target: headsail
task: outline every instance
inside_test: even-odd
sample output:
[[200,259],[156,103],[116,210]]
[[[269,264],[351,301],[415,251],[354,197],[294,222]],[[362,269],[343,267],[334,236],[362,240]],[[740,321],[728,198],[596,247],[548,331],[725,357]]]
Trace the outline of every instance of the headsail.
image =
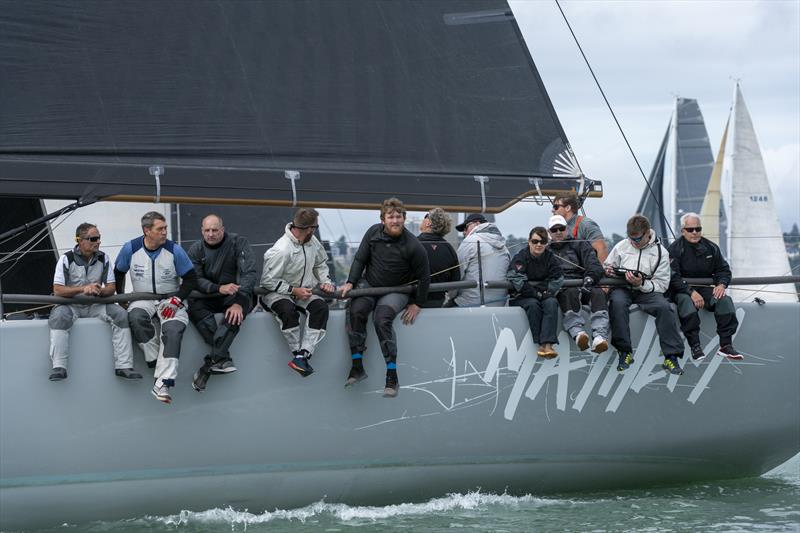
[[536,190],[535,179],[543,192],[576,188],[579,170],[566,137],[506,0],[398,2],[298,0],[259,2],[107,2],[102,0],[37,2],[0,1],[0,68],[4,78],[0,112],[0,195],[54,198],[91,198],[142,201],[370,207],[389,194],[400,196],[411,207],[445,206],[451,209],[499,211]]
[[671,235],[665,223],[664,208],[664,196],[663,192],[664,180],[664,170],[668,143],[672,126],[672,121],[670,120],[665,133],[648,180],[648,185],[646,185],[638,206],[636,211],[646,216],[650,222],[657,235],[662,238],[666,238]]
[[723,164],[725,156],[725,147],[727,140],[730,121],[730,116],[725,127],[719,149],[705,195],[700,213],[703,230],[703,235],[719,245],[724,253],[726,253],[727,236],[721,232],[721,218],[724,216],[723,205],[721,201],[721,180]]
[[[727,159],[725,175],[729,186],[729,255],[732,271],[736,277],[789,275],[791,271],[773,198],[762,156],[750,116],[742,95],[738,82],[734,92],[734,115],[731,148]],[[768,301],[798,301],[795,288],[790,284],[761,286],[754,288],[743,288],[733,291],[732,297],[737,301],[748,301],[757,296]]]

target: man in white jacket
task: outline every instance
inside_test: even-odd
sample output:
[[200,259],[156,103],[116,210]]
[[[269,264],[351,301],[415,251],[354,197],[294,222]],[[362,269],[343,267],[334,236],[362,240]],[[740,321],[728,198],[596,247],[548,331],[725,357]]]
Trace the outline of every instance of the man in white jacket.
[[621,241],[614,247],[604,263],[606,275],[625,278],[631,287],[613,287],[609,297],[609,307],[612,332],[612,345],[618,350],[619,360],[617,370],[621,372],[628,368],[633,362],[629,322],[629,308],[632,303],[637,304],[641,310],[655,317],[662,352],[665,359],[661,367],[673,374],[679,375],[683,373],[678,361],[685,348],[679,332],[675,315],[664,295],[669,286],[671,271],[668,251],[661,245],[645,216],[637,213],[627,221],[627,239]]
[[[318,211],[308,208],[301,208],[294,214],[293,221],[286,225],[284,235],[265,253],[261,286],[271,292],[261,297],[262,306],[273,313],[293,355],[288,366],[305,378],[314,372],[309,362],[315,348],[324,337],[329,313],[327,302],[311,292],[317,284],[324,292],[332,293],[335,289],[330,280],[326,252],[314,233],[318,227]],[[301,311],[308,315],[305,326],[301,332],[300,316]]]
[[[469,214],[462,223],[456,226],[457,231],[464,232],[465,237],[458,248],[457,253],[461,275],[461,280],[470,280],[478,282],[481,277],[483,281],[503,281],[510,262],[511,256],[507,248],[505,239],[495,224],[488,222],[482,214]],[[444,307],[473,307],[482,305],[480,287],[467,289],[459,289],[448,294],[449,299]],[[485,289],[483,303],[487,306],[505,306],[507,298],[507,289]]]

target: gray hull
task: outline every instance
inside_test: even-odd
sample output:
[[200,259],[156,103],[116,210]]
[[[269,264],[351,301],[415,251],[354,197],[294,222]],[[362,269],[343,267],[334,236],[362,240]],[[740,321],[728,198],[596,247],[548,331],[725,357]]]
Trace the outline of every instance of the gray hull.
[[424,310],[417,325],[406,327],[397,322],[401,392],[396,400],[381,398],[385,367],[373,333],[364,362],[370,378],[348,391],[342,386],[350,365],[342,312],[332,312],[328,335],[312,361],[317,373],[304,380],[287,367],[288,353],[274,320],[265,313],[251,315],[233,347],[238,373],[212,377],[204,394],[194,393],[189,382],[205,351],[195,330],[187,331],[173,405],[162,405],[149,394],[150,380],[127,382],[114,378],[108,327],[94,319],[79,320],[73,329],[68,381],[49,383],[48,334],[46,321],[20,321],[0,323],[0,529],[34,527],[229,506],[252,511],[300,506],[316,501],[374,504],[418,500],[456,491],[547,492],[638,486],[759,475],[800,452],[800,362],[798,356],[800,312],[799,304],[746,304],[739,310],[741,327],[735,344],[747,357],[737,364],[717,356],[711,315],[702,315],[708,358],[699,366],[684,358],[686,374],[678,378],[664,374],[652,320],[638,311],[632,320],[637,362],[624,374],[617,374],[611,350],[598,357],[578,352],[563,332],[557,360],[538,361],[523,314],[516,308]]

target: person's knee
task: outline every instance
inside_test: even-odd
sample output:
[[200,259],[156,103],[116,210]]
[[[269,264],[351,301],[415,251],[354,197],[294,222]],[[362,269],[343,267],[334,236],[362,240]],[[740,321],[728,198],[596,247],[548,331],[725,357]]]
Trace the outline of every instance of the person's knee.
[[374,318],[375,326],[382,329],[391,328],[394,319],[396,315],[396,313],[394,309],[388,306],[377,306],[375,311]]
[[736,311],[735,306],[731,297],[726,295],[715,303],[714,312],[717,315],[723,315],[734,314]]
[[71,309],[67,306],[57,306],[52,310],[48,319],[48,322],[50,329],[63,330],[67,330],[72,327],[74,320],[74,315]]
[[[558,303],[556,299],[552,298],[546,298],[542,303],[542,307],[545,312],[552,313],[557,312],[558,308]],[[578,310],[580,310],[580,306],[579,308]]]
[[287,330],[299,326],[299,312],[293,302],[287,299],[282,299],[274,302],[271,308],[281,322],[281,330]]
[[120,307],[114,304],[106,305],[106,313],[113,323],[116,326],[123,329],[129,327],[128,313]]
[[128,319],[133,337],[137,342],[142,343],[149,341],[155,334],[155,328],[149,315],[144,309],[136,308],[129,311],[128,315]]
[[313,301],[306,307],[309,314],[309,319],[308,324],[310,328],[319,330],[327,328],[326,327],[329,316],[329,308],[327,304],[324,300],[318,299]]

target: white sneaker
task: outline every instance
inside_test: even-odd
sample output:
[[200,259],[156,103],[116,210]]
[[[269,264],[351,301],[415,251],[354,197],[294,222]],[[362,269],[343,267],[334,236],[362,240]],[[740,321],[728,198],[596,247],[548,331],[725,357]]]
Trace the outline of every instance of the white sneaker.
[[593,340],[591,348],[591,351],[599,354],[605,352],[608,348],[608,341],[602,337],[596,336]]
[[580,351],[584,351],[589,348],[589,337],[587,333],[582,331],[576,335],[575,340],[576,344]]
[[169,388],[165,385],[160,385],[160,387],[156,381],[151,391],[152,395],[157,399],[163,403],[170,404],[172,400],[171,396],[169,393]]

